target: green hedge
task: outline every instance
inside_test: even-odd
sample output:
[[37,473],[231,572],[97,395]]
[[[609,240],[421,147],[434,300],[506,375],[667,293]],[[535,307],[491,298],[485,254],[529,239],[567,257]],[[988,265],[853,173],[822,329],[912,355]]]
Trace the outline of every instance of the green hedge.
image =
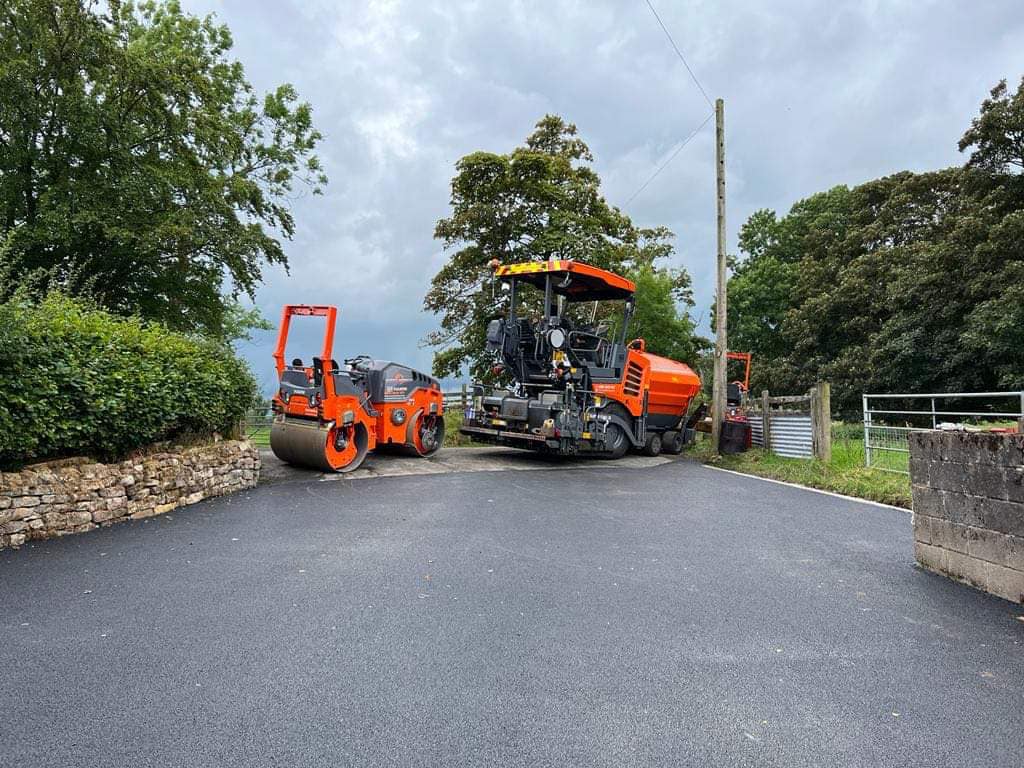
[[221,345],[170,331],[161,326],[113,315],[55,294],[36,304],[15,299],[0,305],[0,467],[11,468],[32,461],[63,456],[86,455],[107,461],[157,441],[187,435],[230,434],[258,392],[247,366]]

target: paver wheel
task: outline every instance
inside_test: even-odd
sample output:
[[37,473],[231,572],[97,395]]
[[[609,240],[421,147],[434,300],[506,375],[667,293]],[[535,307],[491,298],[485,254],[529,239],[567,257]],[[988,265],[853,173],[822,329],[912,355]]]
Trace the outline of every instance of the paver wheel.
[[665,454],[672,455],[677,455],[681,454],[684,448],[685,444],[683,433],[678,431],[666,431],[662,437],[662,450]]
[[662,450],[662,438],[660,434],[651,432],[647,436],[642,451],[644,455],[653,457],[659,455]]
[[607,450],[605,457],[613,460],[617,460],[623,457],[629,449],[630,444],[629,439],[624,429],[617,423],[612,422],[607,425],[606,431],[605,442]]

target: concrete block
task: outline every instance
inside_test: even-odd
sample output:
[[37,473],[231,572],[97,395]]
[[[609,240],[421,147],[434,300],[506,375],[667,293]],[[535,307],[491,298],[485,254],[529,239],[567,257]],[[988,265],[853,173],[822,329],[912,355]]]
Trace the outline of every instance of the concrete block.
[[925,485],[921,485],[914,483],[912,487],[912,505],[915,515],[920,515],[940,518],[945,516],[943,505],[943,492]]
[[940,432],[939,442],[940,448],[940,459],[944,462],[950,463],[967,464],[977,463],[979,459],[978,445],[970,433]]
[[935,489],[963,493],[967,491],[967,479],[964,469],[965,465],[948,462],[931,462],[928,467],[929,484]]
[[987,573],[986,585],[987,591],[1012,602],[1024,604],[1024,571],[1009,568],[996,565],[989,565]]
[[909,458],[909,472],[912,485],[928,485],[928,470],[929,460],[918,452],[911,451]]
[[983,462],[1001,466],[1019,466],[1024,465],[1024,434],[1012,435],[992,433],[983,433],[979,440],[979,460]]
[[938,546],[948,550],[966,554],[969,552],[969,540],[971,536],[971,531],[976,530],[968,526],[956,524],[946,520],[931,517],[929,527],[930,543],[934,546]]
[[947,551],[944,560],[946,574],[954,578],[965,582],[980,589],[987,591],[988,583],[989,563],[962,553]]
[[1021,544],[1024,540],[1001,533],[981,528],[966,528],[963,534],[967,549],[967,555],[995,564],[1011,568],[1019,566],[1024,570],[1024,563],[1018,563],[1017,553],[1021,551]]
[[918,514],[915,512],[912,519],[914,541],[926,544],[931,544],[931,533],[930,522],[933,518]]
[[981,527],[1015,536],[1024,538],[1024,504],[1014,502],[998,500],[986,500],[979,510],[977,525]]
[[976,496],[999,499],[1007,499],[1007,483],[1006,468],[1001,466],[977,463],[959,466],[962,475],[964,491]]
[[915,557],[923,567],[1015,603],[1024,603],[1024,572],[959,553],[915,541]]
[[946,574],[947,550],[928,544],[917,541],[915,541],[914,548],[915,558],[919,564],[932,571],[939,573]]
[[907,434],[908,446],[911,457],[919,457],[923,462],[937,461],[941,459],[941,452],[939,440],[941,436],[938,433],[926,431],[912,431]]
[[961,492],[939,492],[942,505],[942,517],[954,523],[965,525],[978,525],[980,520],[980,504],[984,501],[979,497],[972,496]]
[[1024,466],[1008,466],[1003,469],[1005,480],[1005,484],[1004,489],[1006,498],[1011,501],[1024,503]]

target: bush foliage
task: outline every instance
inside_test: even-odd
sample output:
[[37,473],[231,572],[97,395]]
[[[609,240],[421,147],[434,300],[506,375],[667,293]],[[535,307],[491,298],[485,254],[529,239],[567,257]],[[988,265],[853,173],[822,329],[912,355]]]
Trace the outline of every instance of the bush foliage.
[[0,304],[0,467],[10,468],[34,460],[83,454],[110,461],[151,443],[188,434],[230,433],[256,396],[257,387],[246,366],[224,345],[170,331],[163,326],[115,316],[54,293],[39,303],[16,299]]
[[959,144],[962,150],[974,149],[965,166],[923,173],[901,172],[852,187],[839,186],[797,202],[785,217],[764,209],[753,214],[740,231],[741,257],[729,282],[729,346],[754,353],[754,392],[767,388],[780,393],[799,393],[821,379],[832,383],[832,405],[840,414],[859,414],[863,392],[978,392],[1024,388],[1024,154],[1020,138],[1024,133],[1024,80],[1013,95],[1000,82]]

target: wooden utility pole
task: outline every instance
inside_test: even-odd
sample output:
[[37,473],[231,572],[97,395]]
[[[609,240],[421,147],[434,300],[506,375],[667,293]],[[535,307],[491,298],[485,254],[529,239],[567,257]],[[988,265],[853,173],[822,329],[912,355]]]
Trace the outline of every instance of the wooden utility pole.
[[716,131],[717,215],[717,281],[716,304],[716,342],[714,360],[712,417],[712,443],[714,452],[718,453],[719,449],[723,418],[726,409],[727,323],[726,225],[725,220],[725,153],[724,130],[724,101],[718,98],[715,103]]
[[830,395],[830,384],[826,382],[819,382],[811,389],[812,444],[814,457],[826,463],[831,462],[831,418]]

